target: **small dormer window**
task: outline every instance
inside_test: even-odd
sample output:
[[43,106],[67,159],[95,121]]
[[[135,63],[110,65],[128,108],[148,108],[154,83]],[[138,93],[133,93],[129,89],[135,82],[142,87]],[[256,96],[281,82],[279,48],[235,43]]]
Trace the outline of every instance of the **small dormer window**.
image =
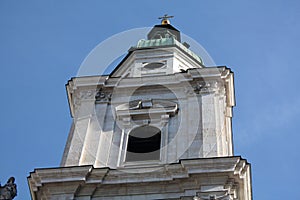
[[132,162],[133,161],[140,161],[155,160],[159,160],[160,158],[161,137],[161,133],[160,129],[157,128],[152,126],[146,125],[134,129],[129,133],[127,146],[126,161]]

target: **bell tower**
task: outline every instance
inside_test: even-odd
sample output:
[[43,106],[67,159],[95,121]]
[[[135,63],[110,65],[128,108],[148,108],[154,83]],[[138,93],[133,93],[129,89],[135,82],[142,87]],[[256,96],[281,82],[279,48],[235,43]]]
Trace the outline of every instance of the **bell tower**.
[[232,109],[235,104],[234,93],[233,74],[228,67],[206,67],[203,63],[201,57],[189,49],[189,44],[181,41],[181,32],[171,25],[169,19],[173,17],[165,15],[161,18],[161,24],[154,26],[145,39],[141,39],[137,44],[129,49],[127,54],[114,70],[108,75],[72,78],[66,85],[71,114],[73,121],[61,163],[60,168],[36,169],[28,178],[32,199],[74,199],[79,200],[122,199],[126,200],[155,199],[207,199],[252,200],[250,166],[246,160],[233,154],[232,133],[231,127]]

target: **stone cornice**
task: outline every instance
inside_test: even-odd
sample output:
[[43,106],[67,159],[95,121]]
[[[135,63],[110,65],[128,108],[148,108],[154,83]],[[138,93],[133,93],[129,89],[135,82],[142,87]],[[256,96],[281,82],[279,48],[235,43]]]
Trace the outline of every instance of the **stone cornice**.
[[73,117],[82,99],[98,100],[96,102],[109,102],[112,92],[116,90],[128,89],[133,88],[137,88],[141,86],[150,86],[158,84],[173,88],[191,87],[190,92],[194,92],[198,94],[215,92],[220,93],[224,93],[223,89],[225,86],[225,91],[227,94],[227,106],[235,106],[234,97],[233,74],[229,68],[223,67],[208,67],[206,68],[200,68],[188,69],[186,72],[152,77],[153,76],[124,78],[122,77],[96,76],[92,76],[73,78],[66,84],[66,86],[71,114]]
[[[227,177],[229,178],[238,184],[245,184],[246,182],[245,178],[249,177],[250,169],[248,162],[240,157],[219,157],[217,158],[210,158],[196,159],[180,160],[179,163],[175,163],[170,165],[164,165],[153,167],[147,167],[143,168],[139,167],[127,167],[118,169],[100,168],[95,168],[92,166],[79,166],[55,168],[35,169],[28,178],[28,182],[30,186],[32,197],[43,188],[49,190],[47,187],[55,187],[52,185],[57,185],[55,190],[65,190],[58,185],[62,184],[66,184],[70,186],[70,188],[85,187],[89,187],[88,185],[96,189],[97,185],[114,185],[131,184],[147,183],[151,185],[160,182],[160,184],[163,182],[171,184],[171,182],[180,179],[186,180],[191,178],[199,176],[203,178],[197,179],[200,185],[208,183],[210,178],[215,177],[220,177],[220,184],[224,182],[222,177]],[[87,195],[93,195],[91,193]]]

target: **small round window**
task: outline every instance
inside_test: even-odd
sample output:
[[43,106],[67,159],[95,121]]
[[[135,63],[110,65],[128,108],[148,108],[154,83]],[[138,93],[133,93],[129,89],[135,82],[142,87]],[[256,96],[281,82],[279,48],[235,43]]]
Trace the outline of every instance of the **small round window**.
[[165,64],[164,62],[151,62],[153,63],[148,63],[144,65],[144,68],[150,70],[151,70],[163,67]]

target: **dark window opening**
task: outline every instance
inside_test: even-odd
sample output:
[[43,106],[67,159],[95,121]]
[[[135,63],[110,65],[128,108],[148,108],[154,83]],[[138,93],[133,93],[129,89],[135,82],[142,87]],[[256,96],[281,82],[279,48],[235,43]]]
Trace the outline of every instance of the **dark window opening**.
[[141,126],[131,131],[128,138],[126,161],[135,161],[154,160],[159,160],[160,158],[161,133],[160,129],[150,126]]

